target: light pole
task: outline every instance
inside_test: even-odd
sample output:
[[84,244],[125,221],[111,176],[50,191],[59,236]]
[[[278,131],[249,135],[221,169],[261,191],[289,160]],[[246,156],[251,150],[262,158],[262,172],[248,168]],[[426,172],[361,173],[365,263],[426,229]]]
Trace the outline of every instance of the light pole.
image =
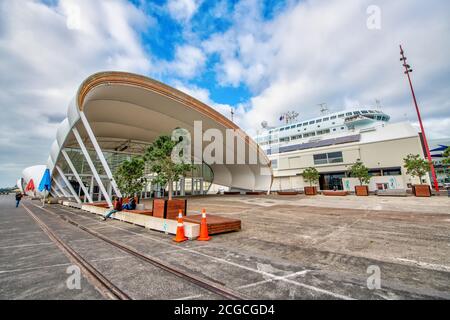
[[406,63],[407,58],[404,56],[404,52],[400,44],[400,52],[401,56],[400,61],[402,61],[405,69],[405,73],[407,76],[410,87],[418,118],[423,139],[424,145],[427,155],[433,180],[434,186],[436,191],[439,192],[439,188],[438,183],[436,176],[435,170],[431,156],[426,136],[421,117],[414,90],[411,79],[410,74],[413,70],[412,70],[410,65]]

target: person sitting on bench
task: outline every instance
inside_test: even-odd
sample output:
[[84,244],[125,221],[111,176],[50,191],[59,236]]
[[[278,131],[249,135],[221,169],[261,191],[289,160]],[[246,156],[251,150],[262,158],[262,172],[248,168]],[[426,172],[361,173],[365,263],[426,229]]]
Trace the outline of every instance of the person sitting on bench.
[[114,208],[107,213],[103,218],[104,222],[107,218],[110,218],[113,213],[120,211],[122,211],[122,198],[117,198],[119,197],[114,196]]
[[135,210],[136,208],[136,202],[134,198],[132,198],[134,197],[130,198],[127,204],[123,205],[123,209],[126,210]]

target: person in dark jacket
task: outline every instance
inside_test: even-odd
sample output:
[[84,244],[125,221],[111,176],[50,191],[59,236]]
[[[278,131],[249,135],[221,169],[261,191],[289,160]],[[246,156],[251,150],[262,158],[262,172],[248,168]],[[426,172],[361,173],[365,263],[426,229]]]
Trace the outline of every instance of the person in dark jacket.
[[132,198],[130,198],[127,204],[123,205],[123,209],[128,210],[135,210],[136,208],[136,202],[133,196]]
[[19,192],[20,193],[16,193],[15,197],[16,203],[16,208],[18,207],[23,196],[23,194]]
[[119,198],[115,196],[114,199],[114,205],[113,209],[108,212],[103,218],[104,222],[107,218],[110,218],[113,213],[120,211],[122,211],[122,198]]

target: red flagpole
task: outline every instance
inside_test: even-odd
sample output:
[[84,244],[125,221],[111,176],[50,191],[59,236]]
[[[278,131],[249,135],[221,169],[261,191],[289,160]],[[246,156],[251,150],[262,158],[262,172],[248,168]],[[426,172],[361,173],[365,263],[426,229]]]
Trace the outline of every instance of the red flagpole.
[[406,62],[407,58],[404,56],[404,52],[400,44],[400,49],[401,59],[399,60],[403,61],[403,65],[405,68],[405,72],[404,72],[407,76],[410,87],[418,118],[423,139],[424,145],[427,155],[433,180],[435,190],[439,193],[439,188],[435,170],[430,152],[425,132],[423,125],[419,108],[417,102],[411,79],[410,74],[412,70]]

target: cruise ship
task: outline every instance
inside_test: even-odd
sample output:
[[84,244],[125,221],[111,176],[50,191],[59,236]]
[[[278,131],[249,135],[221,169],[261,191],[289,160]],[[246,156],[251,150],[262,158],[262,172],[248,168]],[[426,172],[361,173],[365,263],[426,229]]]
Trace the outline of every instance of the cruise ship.
[[390,120],[390,116],[378,110],[369,110],[364,109],[360,110],[339,112],[329,114],[303,121],[289,124],[275,128],[270,128],[255,138],[258,143],[268,155],[329,145],[358,141],[359,133],[374,130],[376,126],[382,126]]
[[[351,193],[359,182],[349,175],[349,167],[359,160],[363,162],[369,170],[372,177],[369,184],[369,191],[389,189],[408,189],[418,178],[409,176],[404,167],[404,158],[409,154],[415,154],[424,155],[422,141],[417,129],[410,122],[398,122],[392,123],[389,115],[373,108],[359,108],[354,110],[347,110],[328,114],[302,121],[292,121],[276,128],[270,128],[264,123],[264,130],[257,135],[255,139],[268,156],[271,161],[274,179],[271,187],[272,191],[283,190],[291,190],[302,191],[305,185],[310,184],[302,178],[303,170],[309,167],[314,167],[319,171],[320,179],[314,184],[321,190],[345,190]],[[423,177],[421,183],[429,183],[429,177]]]

